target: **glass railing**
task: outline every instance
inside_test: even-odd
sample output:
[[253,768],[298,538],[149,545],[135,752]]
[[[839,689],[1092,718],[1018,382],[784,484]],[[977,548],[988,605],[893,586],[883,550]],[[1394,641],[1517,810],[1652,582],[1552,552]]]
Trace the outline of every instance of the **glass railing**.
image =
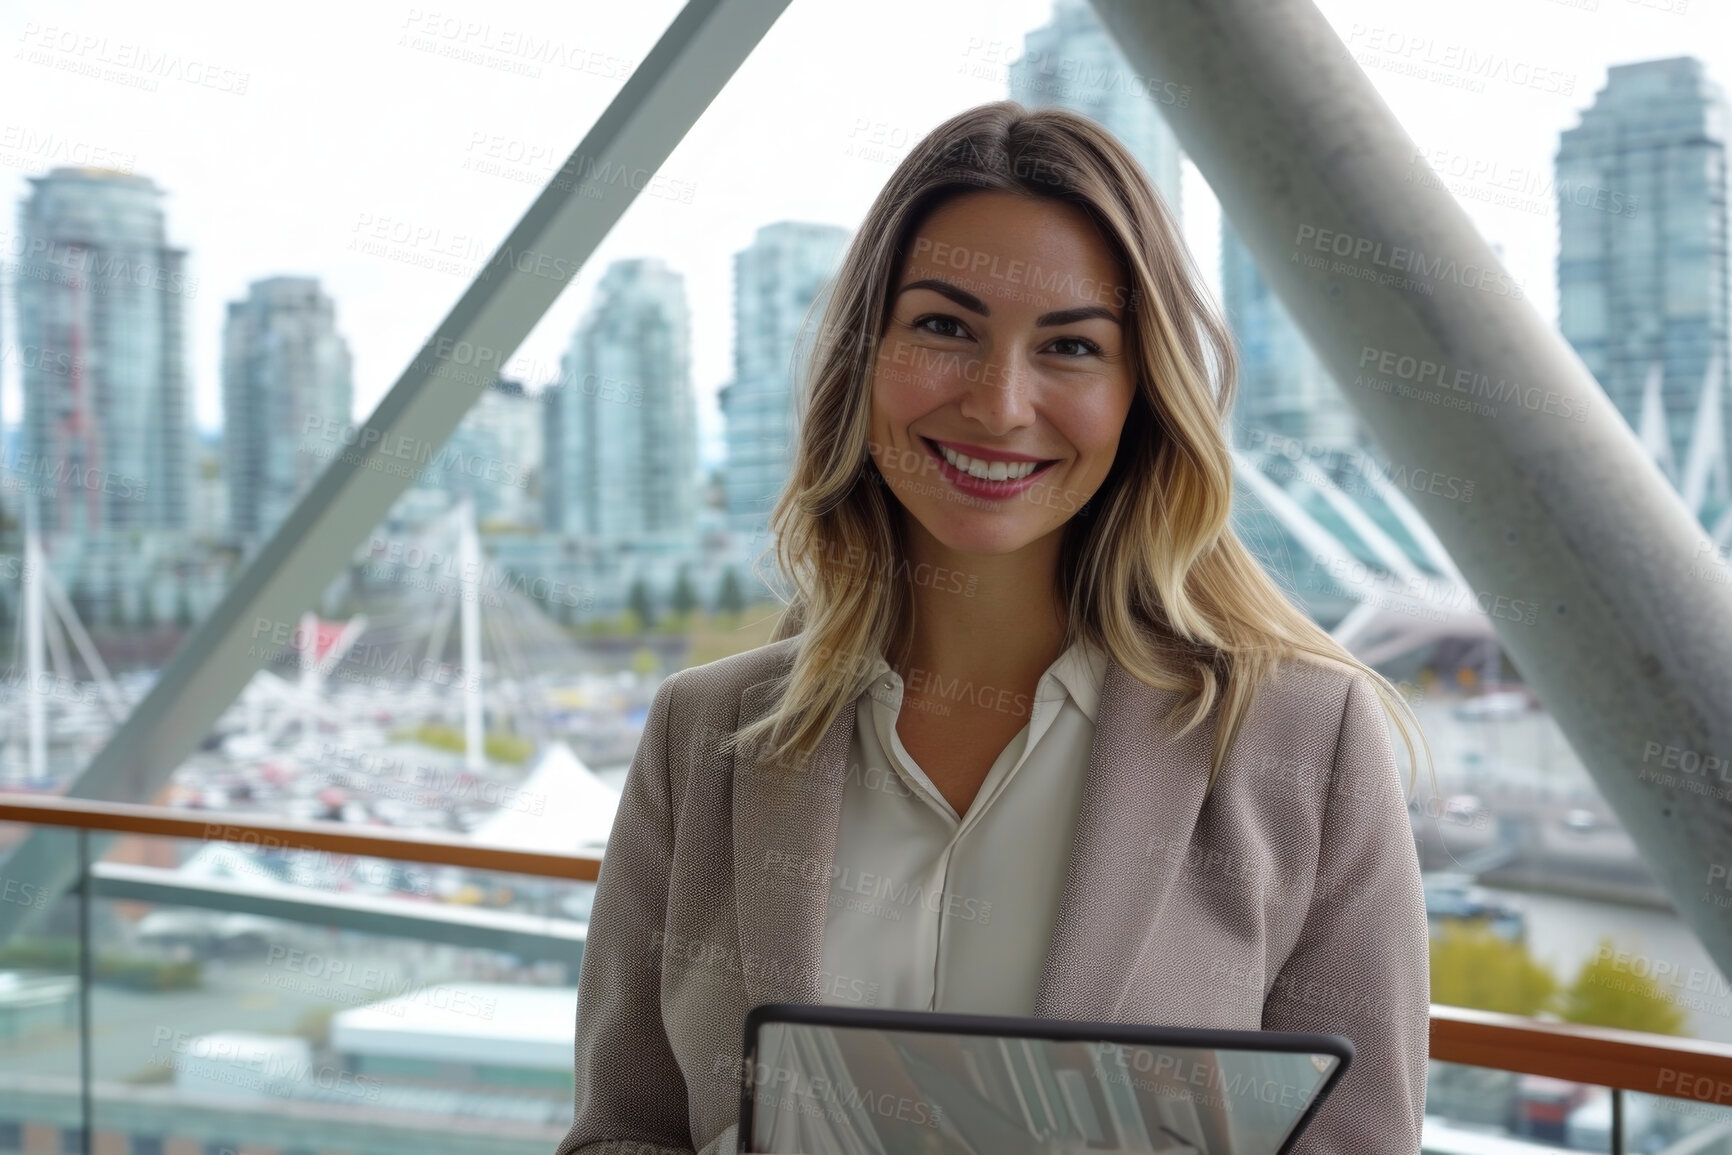
[[[0,793],[0,900],[30,908],[21,932],[0,946],[0,1152],[410,1152],[427,1155],[553,1151],[569,1123],[574,1087],[575,990],[597,860],[335,824],[253,821],[181,810]],[[1732,1155],[1732,1046],[1434,1005],[1424,1151],[1429,1155],[1559,1151]],[[79,864],[77,888],[61,896],[6,869],[7,850],[34,826]]]
[[1424,1150],[1428,1155],[1470,1155],[1559,1150],[1677,1155],[1732,1153],[1732,1046],[1657,1034],[1527,1020],[1521,1017],[1433,1004]]
[[[0,866],[0,897],[33,908],[22,931],[0,947],[0,1152],[418,1152],[448,1155],[550,1152],[571,1123],[576,981],[596,862],[424,839],[231,823],[183,811],[81,806],[55,799],[55,814],[40,816],[80,864],[77,889],[60,897]],[[26,826],[0,825],[0,847],[15,841]]]

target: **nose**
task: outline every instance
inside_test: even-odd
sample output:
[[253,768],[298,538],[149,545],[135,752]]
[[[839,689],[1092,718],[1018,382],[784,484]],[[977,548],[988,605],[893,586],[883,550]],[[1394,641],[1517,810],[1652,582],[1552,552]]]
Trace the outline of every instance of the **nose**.
[[1033,371],[1014,352],[1001,359],[981,362],[981,372],[969,378],[960,406],[961,413],[995,436],[1033,424],[1034,410],[1032,393]]

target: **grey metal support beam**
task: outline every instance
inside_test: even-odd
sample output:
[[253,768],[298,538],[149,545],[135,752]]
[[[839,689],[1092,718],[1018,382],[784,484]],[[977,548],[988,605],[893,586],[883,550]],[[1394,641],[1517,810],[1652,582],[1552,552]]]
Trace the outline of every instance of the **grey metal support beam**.
[[[1526,679],[1535,687],[1679,910],[1724,972],[1732,974],[1732,893],[1724,884],[1732,862],[1732,589],[1705,550],[1706,535],[1640,448],[1633,433],[1561,335],[1524,298],[1449,192],[1410,178],[1431,170],[1359,66],[1310,0],[1092,0],[1142,83],[1189,85],[1188,100],[1159,106],[1269,281],[1394,464],[1474,482],[1471,503],[1417,492],[1410,496],[1464,574]],[[1441,88],[1439,100],[1470,98]]]
[[[357,433],[352,447],[336,453],[313,486],[171,660],[149,692],[80,775],[69,795],[107,801],[150,802],[256,671],[296,628],[299,618],[407,487],[416,468],[443,443],[594,250],[786,7],[789,0],[689,0],[666,31]],[[58,843],[35,831],[7,859],[6,872],[60,892],[72,883],[78,869]],[[8,939],[32,908],[0,902],[0,943]],[[92,838],[93,854],[108,840]]]

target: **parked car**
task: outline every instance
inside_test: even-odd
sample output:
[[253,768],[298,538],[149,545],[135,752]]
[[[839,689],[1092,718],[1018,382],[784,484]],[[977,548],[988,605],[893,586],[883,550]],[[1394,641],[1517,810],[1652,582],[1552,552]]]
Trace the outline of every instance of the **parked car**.
[[1422,880],[1428,921],[1433,924],[1451,921],[1482,922],[1495,934],[1509,941],[1521,941],[1525,935],[1525,916],[1517,909],[1497,900],[1483,888],[1475,885],[1471,876],[1460,872],[1435,872],[1424,875]]
[[1541,1075],[1525,1074],[1518,1080],[1517,1115],[1517,1134],[1525,1138],[1537,1139],[1557,1146],[1565,1143],[1569,1119],[1573,1113],[1585,1103],[1596,1089],[1590,1086]]

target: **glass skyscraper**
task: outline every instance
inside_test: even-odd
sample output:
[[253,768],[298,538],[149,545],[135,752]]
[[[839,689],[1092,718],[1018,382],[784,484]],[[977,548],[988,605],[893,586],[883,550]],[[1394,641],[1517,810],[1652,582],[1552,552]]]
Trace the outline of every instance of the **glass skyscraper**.
[[[1230,435],[1242,448],[1295,451],[1281,439],[1294,439],[1303,455],[1322,458],[1339,469],[1338,450],[1354,448],[1359,424],[1339,390],[1267,283],[1223,213],[1221,220],[1221,300],[1240,355],[1237,393]],[[1132,151],[1166,200],[1177,225],[1182,227],[1181,172],[1183,154],[1162,110],[1190,100],[1189,89],[1135,73],[1084,0],[1057,0],[1050,23],[1026,35],[1024,55],[1011,65],[1009,97],[1031,107],[1060,106],[1082,113],[1106,127]],[[1294,535],[1242,486],[1234,487],[1235,525],[1286,588],[1303,592],[1313,613],[1338,618],[1343,610],[1317,597],[1306,551]],[[1290,482],[1292,469],[1278,469]]]
[[[1175,223],[1182,223],[1181,176],[1182,151],[1160,109],[1188,101],[1189,91],[1165,81],[1136,75],[1084,0],[1057,0],[1050,23],[1026,35],[1024,55],[1011,65],[1009,97],[1031,107],[1060,106],[1085,114],[1108,128],[1135,154],[1173,212]],[[1326,447],[1352,444],[1358,424],[1329,374],[1257,270],[1252,259],[1223,214],[1221,225],[1222,301],[1242,353],[1235,418],[1240,438],[1248,427]]]
[[1329,456],[1335,450],[1351,449],[1359,440],[1360,424],[1327,368],[1318,359],[1288,311],[1260,273],[1252,257],[1223,212],[1220,226],[1221,300],[1240,352],[1237,398],[1232,422],[1235,444],[1258,448],[1282,443],[1275,439],[1292,439],[1303,443],[1305,454]]
[[20,348],[35,351],[22,359],[23,425],[19,456],[7,465],[35,491],[42,530],[82,536],[106,531],[188,529],[193,451],[191,401],[183,348],[186,304],[197,288],[184,271],[185,252],[167,245],[160,190],[149,178],[97,168],[59,167],[29,180],[32,189],[20,206],[20,257],[15,267]]
[[720,391],[719,402],[725,421],[726,465],[724,479],[731,528],[749,537],[766,531],[769,513],[787,481],[797,429],[795,367],[807,360],[821,307],[814,309],[834,272],[852,234],[839,226],[799,222],[779,222],[758,228],[752,244],[735,255],[735,342],[733,379]]
[[334,304],[316,278],[281,276],[253,281],[246,298],[228,303],[223,349],[224,467],[228,488],[229,530],[249,551],[268,538],[334,455],[347,448],[340,433],[349,426],[352,400],[352,360],[346,343],[336,330]]
[[1559,328],[1705,524],[1712,524],[1729,503],[1725,435],[1732,418],[1732,390],[1728,381],[1728,104],[1724,93],[1697,58],[1683,57],[1612,66],[1606,84],[1577,126],[1563,132],[1556,158],[1556,188],[1560,219]]
[[544,404],[546,528],[607,541],[682,546],[695,537],[698,487],[696,413],[689,366],[690,324],[683,278],[658,258],[614,261],[603,274],[592,303],[561,362],[561,375]]
[[1063,107],[1087,116],[1110,130],[1135,155],[1169,206],[1176,224],[1182,220],[1181,149],[1158,106],[1189,98],[1181,87],[1136,74],[1085,0],[1056,0],[1051,22],[1026,34],[1023,54],[1009,66],[1009,98],[1030,107]]
[[472,496],[478,523],[497,522],[518,526],[540,524],[544,510],[531,508],[530,494],[541,469],[543,449],[542,400],[528,395],[522,381],[502,376],[488,386],[433,459],[434,468],[427,471],[425,483],[441,489],[453,500]]

